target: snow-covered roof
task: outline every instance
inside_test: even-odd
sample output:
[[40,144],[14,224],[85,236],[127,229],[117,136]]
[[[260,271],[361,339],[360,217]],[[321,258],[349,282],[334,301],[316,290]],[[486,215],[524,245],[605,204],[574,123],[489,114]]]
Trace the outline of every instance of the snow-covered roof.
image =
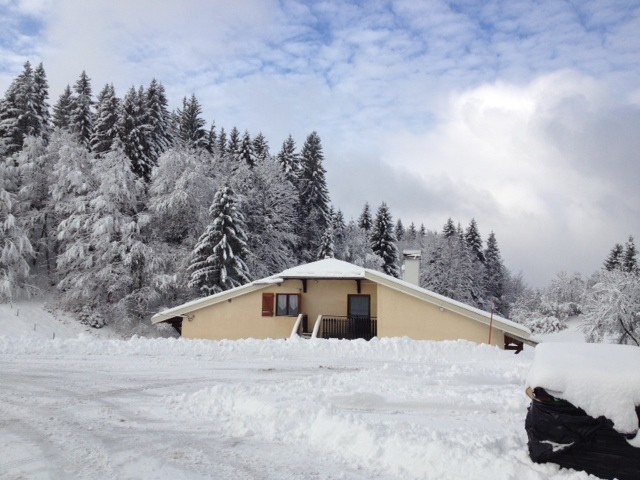
[[639,423],[635,408],[640,405],[640,347],[625,345],[597,344],[554,343],[538,344],[535,350],[535,357],[527,379],[527,387],[543,387],[549,394],[568,401],[581,408],[592,417],[604,416],[613,421],[615,429],[623,433],[633,433],[638,431]]
[[280,283],[286,279],[345,279],[354,280],[365,279],[378,283],[455,312],[477,321],[488,324],[492,321],[496,327],[510,334],[522,339],[529,339],[530,331],[524,326],[495,315],[489,313],[435,293],[407,282],[374,270],[368,269],[343,261],[332,258],[328,258],[288,269],[278,274],[252,282],[246,285],[213,295],[192,301],[156,314],[152,318],[152,323],[157,323],[181,316],[198,309],[253,291],[265,288],[275,283]]
[[353,279],[364,278],[365,274],[365,269],[353,264],[333,258],[329,258],[321,260],[287,269],[276,276],[284,279],[289,278],[344,279]]

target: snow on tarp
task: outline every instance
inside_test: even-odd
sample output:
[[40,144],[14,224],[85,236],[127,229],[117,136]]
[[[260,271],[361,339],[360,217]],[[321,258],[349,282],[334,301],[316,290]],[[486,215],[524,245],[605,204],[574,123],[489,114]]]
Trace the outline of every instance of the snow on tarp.
[[536,347],[534,360],[527,379],[527,387],[543,387],[549,394],[568,401],[576,406],[581,408],[589,415],[595,418],[603,415],[613,421],[615,429],[621,433],[634,433],[638,431],[639,422],[635,408],[640,404],[640,348],[636,346],[603,344],[547,343],[542,343]]

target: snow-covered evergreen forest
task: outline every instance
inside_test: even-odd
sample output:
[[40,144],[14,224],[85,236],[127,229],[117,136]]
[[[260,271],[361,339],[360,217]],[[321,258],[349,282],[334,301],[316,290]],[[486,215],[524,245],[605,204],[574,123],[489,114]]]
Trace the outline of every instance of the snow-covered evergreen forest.
[[388,205],[382,201],[375,212],[367,202],[358,218],[347,220],[338,206],[331,204],[325,177],[324,156],[320,135],[312,131],[299,147],[291,136],[274,146],[259,132],[220,127],[202,118],[202,108],[195,95],[184,97],[181,108],[171,112],[163,85],[155,79],[118,97],[112,84],[107,84],[95,96],[89,76],[84,72],[64,90],[51,109],[45,69],[26,63],[0,102],[0,301],[6,302],[40,289],[56,289],[60,306],[94,328],[107,322],[116,323],[124,329],[147,322],[153,312],[200,296],[214,293],[279,272],[294,265],[330,256],[400,277],[403,249],[422,250],[421,287],[526,324],[536,333],[561,329],[569,316],[584,315],[589,341],[640,342],[640,281],[633,238],[613,248],[601,271],[588,278],[559,272],[547,288],[536,290],[526,287],[522,274],[513,275],[504,264],[494,231],[484,241],[474,218],[465,227],[451,219],[435,230],[394,219]]

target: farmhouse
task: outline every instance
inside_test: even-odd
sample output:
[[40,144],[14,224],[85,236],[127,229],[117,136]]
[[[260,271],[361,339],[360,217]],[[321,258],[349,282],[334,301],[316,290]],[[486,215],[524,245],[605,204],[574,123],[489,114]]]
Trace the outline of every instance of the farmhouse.
[[325,259],[289,269],[277,274],[227,291],[192,301],[156,314],[152,318],[152,323],[170,322],[185,338],[201,339],[286,338],[297,335],[304,337],[337,338],[409,337],[413,339],[434,340],[464,339],[480,343],[487,343],[518,351],[522,349],[522,343],[530,343],[528,329],[511,321],[442,296],[403,280],[335,259]]

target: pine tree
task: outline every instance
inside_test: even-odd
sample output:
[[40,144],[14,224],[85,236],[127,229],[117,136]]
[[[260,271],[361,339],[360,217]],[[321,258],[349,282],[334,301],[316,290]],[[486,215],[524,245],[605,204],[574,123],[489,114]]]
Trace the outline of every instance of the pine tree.
[[53,126],[60,129],[70,130],[73,105],[73,98],[71,89],[68,84],[54,107]]
[[25,137],[30,136],[42,136],[46,138],[48,134],[48,106],[45,99],[48,97],[46,80],[41,64],[38,68],[38,74],[34,73],[30,63],[26,61],[23,71],[10,85],[4,97],[0,102],[0,155],[3,151],[7,156],[19,151],[22,147]]
[[317,255],[317,259],[320,260],[328,258],[334,258],[335,256],[334,236],[332,227],[330,225],[325,231],[322,236],[319,248]]
[[253,144],[251,140],[250,135],[246,129],[241,140],[239,147],[238,154],[238,160],[243,162],[251,168],[255,167],[256,161],[256,156],[253,148]]
[[346,260],[346,231],[347,227],[344,220],[344,216],[341,210],[339,210],[332,215],[332,224],[334,248],[335,257],[342,260]]
[[264,162],[259,162],[251,169],[245,165],[240,165],[232,177],[235,183],[233,188],[243,200],[241,208],[245,221],[249,254],[244,261],[253,277],[261,278],[275,274],[293,266],[297,263],[295,249],[298,243],[298,237],[295,231],[298,196],[297,190],[287,181],[277,162],[271,158],[267,158]]
[[487,299],[492,301],[497,312],[506,315],[507,305],[504,304],[503,299],[505,276],[505,270],[494,232],[491,232],[487,240],[487,246],[484,253],[485,259],[485,290]]
[[264,161],[270,156],[268,143],[262,132],[259,132],[257,136],[253,139],[253,149],[255,157],[257,161]]
[[51,273],[53,266],[51,262],[55,254],[55,239],[54,228],[58,225],[53,213],[53,205],[49,192],[52,181],[52,173],[55,162],[55,154],[60,135],[54,133],[48,146],[43,137],[30,136],[25,138],[24,146],[17,156],[18,171],[21,178],[21,187],[18,193],[18,199],[22,206],[22,213],[21,218],[23,227],[28,233],[30,242],[35,251],[33,259],[36,266],[44,264],[47,274]]
[[325,176],[326,172],[323,166],[324,158],[320,138],[316,132],[312,132],[307,138],[301,153],[302,167],[299,185],[300,198],[299,211],[299,221],[301,236],[301,250],[302,260],[314,260],[320,244],[319,232],[324,232],[330,223],[330,201]]
[[637,250],[635,246],[634,240],[631,235],[625,245],[624,254],[622,261],[622,268],[624,272],[631,273],[638,273],[637,256]]
[[395,235],[398,242],[402,241],[405,237],[405,230],[402,222],[399,218],[396,223],[395,231]]
[[150,146],[148,142],[149,135],[151,128],[148,122],[148,117],[146,109],[145,95],[141,86],[138,91],[132,86],[123,100],[118,128],[120,138],[124,147],[124,152],[131,161],[131,167],[136,174],[147,182],[149,181],[154,164],[150,156]]
[[93,132],[90,139],[91,149],[98,158],[109,152],[118,135],[118,118],[120,106],[119,101],[115,94],[113,84],[107,84],[100,93],[97,100],[96,112]]
[[452,219],[448,217],[448,219],[443,228],[443,229],[442,233],[445,238],[450,238],[456,235],[456,229]]
[[182,110],[178,110],[178,138],[181,143],[188,148],[206,148],[206,132],[204,128],[206,122],[201,118],[202,108],[193,93],[189,100],[184,96]]
[[344,253],[342,259],[350,263],[366,268],[377,270],[382,270],[383,260],[376,254],[372,251],[371,244],[365,231],[357,225],[355,221],[351,220],[345,229],[344,242]]
[[372,249],[383,261],[382,269],[387,274],[395,277],[399,277],[398,262],[398,252],[395,244],[396,240],[394,233],[392,218],[386,203],[383,202],[378,210],[372,227],[371,236],[371,245]]
[[92,109],[93,101],[91,97],[92,93],[90,79],[84,70],[74,86],[74,90],[75,94],[72,98],[70,121],[70,127],[72,132],[76,134],[79,142],[88,148],[90,147],[90,141],[93,128],[93,116]]
[[168,109],[168,102],[164,86],[153,78],[146,91],[145,108],[148,128],[147,133],[148,155],[151,165],[156,166],[158,163],[158,159],[164,152],[170,148],[173,143],[173,139],[171,133],[171,116]]
[[0,159],[0,302],[10,301],[26,288],[25,284],[29,271],[29,261],[33,253],[32,245],[29,241],[27,233],[23,228],[18,220],[18,200],[16,196],[17,184],[17,169],[10,162]]
[[100,160],[89,159],[89,181],[94,187],[79,197],[80,201],[61,222],[59,228],[59,237],[65,240],[65,247],[58,259],[58,267],[61,277],[59,288],[65,293],[66,301],[75,306],[79,303],[106,304],[116,303],[142,286],[144,265],[150,253],[142,240],[141,229],[148,223],[148,216],[139,213],[145,190],[143,182],[131,169],[130,159],[125,155],[123,145],[117,140],[112,149]]
[[426,235],[426,229],[424,225],[425,224],[421,224],[419,231],[419,235],[420,239],[423,239]]
[[37,119],[37,127],[35,132],[34,130],[33,135],[43,137],[45,141],[49,138],[51,127],[51,120],[49,110],[50,105],[48,103],[49,94],[48,91],[49,86],[46,78],[46,74],[42,63],[40,63],[34,72],[33,78],[34,86],[34,102],[35,112]]
[[363,209],[358,221],[358,226],[363,230],[368,233],[371,231],[372,226],[373,222],[368,202],[366,202]]
[[218,136],[217,145],[218,154],[220,158],[224,157],[227,153],[227,138],[226,133],[224,128],[221,128],[220,133]]
[[609,271],[616,269],[622,269],[622,266],[624,251],[623,247],[620,243],[615,244],[607,258],[604,263],[604,268]]
[[484,263],[485,259],[483,249],[483,243],[477,227],[475,219],[472,219],[465,233],[465,241],[467,246],[477,261]]
[[227,152],[231,157],[231,158],[239,163],[238,154],[240,147],[240,134],[237,128],[234,126],[230,132],[229,137],[226,148]]
[[290,134],[287,139],[283,142],[282,147],[277,156],[278,163],[279,163],[288,180],[295,186],[297,185],[301,169],[300,160],[299,156],[294,149],[296,149],[295,142]]
[[176,248],[183,245],[189,249],[189,255],[197,239],[194,235],[204,230],[209,221],[208,213],[216,186],[213,180],[207,173],[207,166],[200,158],[194,150],[180,146],[172,148],[163,153],[158,161],[158,166],[153,170],[149,191],[149,209],[153,216],[153,235],[157,240]]
[[229,186],[225,186],[216,193],[210,211],[212,222],[200,237],[192,255],[192,261],[188,269],[191,273],[190,286],[198,289],[201,293],[208,295],[239,286],[250,281],[244,259],[248,253],[244,228],[244,220],[241,213],[237,211],[236,206],[235,194]]
[[217,150],[217,143],[218,139],[216,129],[215,121],[212,121],[209,131],[207,135],[206,144],[206,148],[209,153],[214,154]]
[[412,221],[406,233],[407,239],[408,241],[412,242],[416,240],[418,235],[418,233],[415,225]]

